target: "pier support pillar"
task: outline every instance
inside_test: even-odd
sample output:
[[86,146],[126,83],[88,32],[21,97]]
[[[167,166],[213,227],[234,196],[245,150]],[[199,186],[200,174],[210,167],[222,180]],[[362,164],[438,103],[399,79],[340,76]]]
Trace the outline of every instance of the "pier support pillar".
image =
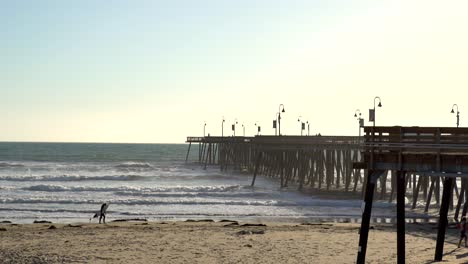
[[365,258],[367,247],[368,235],[370,226],[370,222],[372,206],[373,198],[375,187],[377,180],[385,171],[375,171],[369,169],[367,175],[367,179],[364,202],[363,201],[364,212],[363,210],[360,233],[358,252],[357,259],[357,264],[365,264]]
[[444,180],[443,192],[442,197],[442,201],[440,209],[440,213],[438,229],[437,240],[435,255],[434,261],[441,261],[443,256],[443,250],[445,238],[446,228],[447,228],[448,220],[447,216],[449,208],[450,201],[450,197],[452,194],[454,179],[455,178],[447,177]]
[[262,156],[262,152],[260,150],[257,155],[257,158],[255,166],[254,173],[251,185],[253,187],[255,183],[256,177],[259,169]]
[[397,264],[405,264],[405,195],[406,191],[405,180],[405,171],[398,171],[397,174]]
[[191,145],[193,143],[189,142],[189,145],[188,150],[186,156],[185,163],[187,163],[190,151]]

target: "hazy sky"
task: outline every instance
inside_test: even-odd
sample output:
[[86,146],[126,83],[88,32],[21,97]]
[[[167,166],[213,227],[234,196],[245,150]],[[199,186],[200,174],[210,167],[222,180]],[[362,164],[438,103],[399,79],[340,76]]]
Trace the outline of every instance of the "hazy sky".
[[432,126],[455,126],[455,115],[449,112],[455,102],[460,108],[461,126],[468,126],[468,1],[387,1],[275,0],[99,1],[45,1],[0,0],[0,141],[147,142],[184,142],[187,136],[201,136],[205,120],[207,133],[220,136],[222,116],[226,119],[224,135],[232,135],[231,125],[236,117],[238,122],[236,135],[242,135],[242,123],[246,128],[246,136],[254,134],[256,120],[262,125],[262,134],[275,134],[271,124],[281,103],[285,105],[282,123],[282,134],[300,134],[299,116],[311,123],[311,134],[334,135],[358,135],[358,123],[353,116],[356,109],[360,109],[367,121],[369,108],[373,108],[374,96],[381,96],[383,107],[377,109],[377,125]]

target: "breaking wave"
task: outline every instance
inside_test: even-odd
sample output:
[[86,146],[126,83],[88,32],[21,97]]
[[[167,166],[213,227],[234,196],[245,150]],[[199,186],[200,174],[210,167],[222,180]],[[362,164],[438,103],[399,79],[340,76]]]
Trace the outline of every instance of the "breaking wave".
[[156,192],[171,193],[175,192],[196,193],[216,193],[221,192],[221,193],[241,191],[242,189],[251,190],[252,188],[248,186],[235,185],[213,186],[182,186],[160,187],[131,187],[127,186],[113,187],[104,187],[82,186],[75,186],[49,185],[43,184],[45,185],[35,185],[27,187],[21,189],[31,191],[56,192],[121,192],[119,194],[123,195],[142,194],[149,192]]
[[19,168],[26,167],[22,164],[14,163],[10,163],[0,162],[0,168]]
[[127,170],[134,169],[150,169],[154,168],[149,164],[148,163],[134,162],[124,162],[126,163],[119,164],[115,166],[115,168]]
[[89,176],[67,175],[56,176],[50,175],[46,175],[44,176],[24,176],[20,177],[6,176],[0,176],[0,180],[9,181],[68,181],[129,181],[148,180],[152,178],[148,176],[134,175],[123,175],[101,176]]
[[[210,200],[188,199],[173,200],[141,199],[122,199],[120,200],[114,200],[110,202],[115,205],[168,205],[172,204],[183,205],[238,205],[261,206],[296,206],[297,204],[293,202],[270,200]],[[0,203],[9,204],[85,204],[101,204],[103,200],[87,199],[80,200],[74,199],[55,199],[33,198],[0,198]]]

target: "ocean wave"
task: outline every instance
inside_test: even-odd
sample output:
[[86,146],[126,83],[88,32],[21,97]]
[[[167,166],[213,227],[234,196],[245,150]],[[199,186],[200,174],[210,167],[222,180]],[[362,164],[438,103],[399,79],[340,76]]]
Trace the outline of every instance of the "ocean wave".
[[255,197],[264,198],[271,194],[264,192],[150,192],[128,191],[117,191],[113,193],[120,196],[144,197],[148,197],[173,198],[190,198],[211,197],[234,198],[250,198]]
[[[122,200],[111,200],[110,203],[114,205],[233,205],[264,206],[296,206],[297,204],[293,202],[272,200],[216,200],[194,199],[166,200],[145,199],[141,200],[137,199],[130,199],[126,200],[120,199]],[[7,204],[79,204],[101,204],[102,200],[85,199],[81,200],[73,199],[55,199],[33,198],[4,198],[0,199],[0,203]]]
[[136,169],[138,170],[145,169],[150,169],[154,168],[149,164],[147,163],[137,162],[124,162],[126,163],[122,163],[115,166],[115,168],[119,169],[128,170]]
[[45,175],[43,176],[24,176],[20,177],[6,176],[0,176],[0,180],[9,181],[21,181],[19,182],[28,181],[103,181],[130,181],[147,180],[152,178],[148,176],[134,175],[120,175],[98,176],[89,176],[67,175]]
[[26,167],[22,164],[14,163],[10,163],[0,162],[0,168],[19,168]]
[[62,181],[66,182],[71,181],[131,181],[166,180],[172,181],[191,180],[218,180],[226,176],[221,175],[217,174],[209,175],[194,174],[178,175],[171,174],[151,175],[144,175],[148,173],[134,174],[127,174],[105,175],[76,175],[80,173],[75,174],[46,175],[33,175],[11,176],[0,176],[0,181],[16,181],[20,182],[31,181],[53,181],[55,182]]
[[[30,208],[0,208],[0,211],[4,211],[23,212],[31,212],[50,213],[76,213],[91,214],[96,212],[96,210],[80,210],[60,209],[48,209],[40,208],[42,209]],[[113,211],[109,211],[107,212],[111,212]]]
[[55,192],[121,192],[116,194],[125,195],[130,195],[140,193],[157,193],[155,192],[172,193],[180,192],[187,193],[219,193],[234,192],[246,189],[250,190],[253,189],[249,186],[234,185],[212,186],[182,186],[160,187],[132,187],[128,186],[110,187],[79,186],[72,186],[54,185],[42,184],[22,188],[22,190],[32,191]]

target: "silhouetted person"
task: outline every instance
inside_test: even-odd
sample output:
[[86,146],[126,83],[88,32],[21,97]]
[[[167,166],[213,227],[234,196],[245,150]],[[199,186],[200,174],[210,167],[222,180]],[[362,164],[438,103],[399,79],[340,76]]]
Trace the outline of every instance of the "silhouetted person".
[[466,218],[467,217],[463,216],[460,223],[457,223],[457,227],[460,231],[460,239],[458,245],[459,248],[463,239],[465,240],[465,247],[467,247],[467,238],[466,233],[467,227]]
[[106,211],[109,205],[109,203],[105,203],[101,205],[101,208],[99,212],[95,213],[93,217],[92,218],[90,218],[90,222],[91,220],[93,218],[97,218],[99,215],[99,223],[100,225],[102,219],[104,224],[105,224]]

